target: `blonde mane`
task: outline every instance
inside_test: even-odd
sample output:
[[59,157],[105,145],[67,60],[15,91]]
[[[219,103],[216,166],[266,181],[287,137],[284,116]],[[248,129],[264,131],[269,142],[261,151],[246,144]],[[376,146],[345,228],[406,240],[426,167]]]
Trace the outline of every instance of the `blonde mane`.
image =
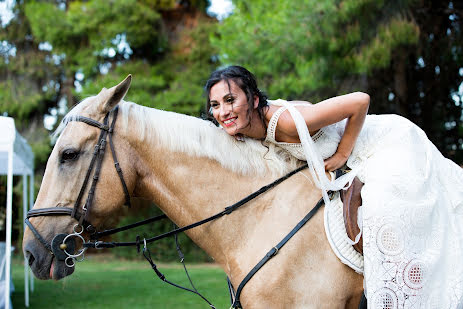
[[[173,151],[183,152],[199,157],[206,157],[217,161],[224,167],[241,174],[247,175],[251,174],[262,175],[269,173],[275,176],[281,175],[299,166],[301,162],[288,154],[283,150],[271,144],[265,145],[260,141],[248,138],[243,142],[235,139],[209,121],[186,115],[146,107],[130,102],[121,101],[119,104],[122,127],[126,132],[130,125],[131,130],[135,129],[135,138],[146,143],[155,143]],[[61,133],[68,122],[77,116],[82,109],[81,105],[85,104],[86,99],[71,110],[52,136],[57,136]]]

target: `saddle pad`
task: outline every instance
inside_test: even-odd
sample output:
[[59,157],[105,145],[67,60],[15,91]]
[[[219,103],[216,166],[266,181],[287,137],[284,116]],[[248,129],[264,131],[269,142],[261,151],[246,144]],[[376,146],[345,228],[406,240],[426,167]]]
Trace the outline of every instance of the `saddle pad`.
[[345,228],[343,216],[343,204],[340,198],[339,192],[335,193],[331,202],[331,207],[324,207],[324,223],[326,235],[333,251],[340,260],[343,263],[350,267],[358,273],[363,274],[364,264],[363,256],[353,248],[354,247],[347,242],[348,237]]

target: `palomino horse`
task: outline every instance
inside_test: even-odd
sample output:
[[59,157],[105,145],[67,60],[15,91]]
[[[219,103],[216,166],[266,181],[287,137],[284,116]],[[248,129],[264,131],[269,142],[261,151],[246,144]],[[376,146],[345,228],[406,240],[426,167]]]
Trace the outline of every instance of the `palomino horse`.
[[[118,104],[120,116],[115,124],[113,140],[129,195],[149,199],[159,206],[167,216],[179,226],[184,226],[215,214],[291,170],[295,165],[255,140],[237,141],[207,121],[179,114],[147,108],[122,100],[129,88],[131,79],[130,75],[121,83],[81,102],[65,117],[83,116],[102,122],[106,114]],[[324,231],[322,212],[318,212],[246,285],[241,295],[241,303],[244,308],[357,308],[361,297],[363,277],[339,261],[331,249]],[[307,170],[298,173],[231,214],[188,231],[188,236],[211,256],[222,268],[236,287],[261,258],[295,226],[319,200],[321,195],[310,179]],[[34,209],[55,208],[73,208],[86,174],[100,130],[83,122],[73,121],[65,124],[49,159]],[[109,153],[103,159],[100,175],[88,221],[97,229],[112,223],[107,219],[117,217],[123,207],[125,194]],[[73,273],[75,267],[69,267],[52,255],[28,228],[24,233],[23,250],[36,277],[43,279],[60,279]],[[56,234],[71,233],[77,221],[70,216],[56,216],[42,216],[30,218],[31,223],[46,242],[51,242]]]

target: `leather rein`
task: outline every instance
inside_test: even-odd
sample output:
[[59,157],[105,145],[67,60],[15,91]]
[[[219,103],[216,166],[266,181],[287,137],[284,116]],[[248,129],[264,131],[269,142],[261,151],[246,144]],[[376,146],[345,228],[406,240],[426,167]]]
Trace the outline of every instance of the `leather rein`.
[[[160,279],[174,286],[197,294],[207,302],[211,308],[216,308],[198,292],[190,280],[193,290],[179,286],[167,280],[163,274],[159,272],[151,257],[147,244],[185,231],[230,214],[258,196],[274,187],[295,174],[307,168],[307,163],[261,188],[220,212],[203,220],[194,223],[141,241],[139,236],[134,242],[106,242],[100,241],[101,237],[111,235],[126,230],[167,218],[166,214],[157,216],[125,226],[100,232],[89,222],[90,214],[94,199],[96,187],[99,177],[108,139],[116,171],[121,181],[125,196],[125,204],[130,207],[130,196],[116,155],[112,137],[118,113],[117,105],[112,111],[107,113],[102,123],[83,116],[73,116],[62,121],[79,121],[98,128],[102,131],[94,148],[93,156],[82,186],[73,208],[61,207],[56,207],[33,209],[28,212],[25,222],[35,236],[46,249],[60,261],[64,261],[68,267],[74,267],[75,263],[83,261],[85,252],[89,247],[97,249],[134,246],[140,251],[140,247],[143,243],[143,254],[150,264]],[[236,293],[229,281],[229,286],[233,308],[241,308],[240,299],[241,292],[245,285],[264,264],[277,254],[286,243],[314,215],[323,204],[323,198],[319,201],[301,221],[287,234],[285,238],[269,251],[264,257],[248,274],[240,284]],[[57,234],[49,244],[28,219],[42,216],[70,216],[78,222],[73,228],[73,234]],[[89,183],[92,171],[94,171],[92,181],[85,204],[79,209],[85,191]],[[80,239],[83,244],[81,249],[76,253],[76,238]],[[84,231],[90,234],[90,240],[86,242],[83,236]],[[111,126],[108,125],[111,112],[113,116]],[[177,249],[181,258],[183,256],[177,243]]]

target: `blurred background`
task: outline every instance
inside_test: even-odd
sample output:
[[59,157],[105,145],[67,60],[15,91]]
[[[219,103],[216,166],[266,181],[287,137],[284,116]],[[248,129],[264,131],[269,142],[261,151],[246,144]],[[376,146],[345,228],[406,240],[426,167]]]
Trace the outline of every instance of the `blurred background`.
[[[263,90],[272,98],[299,99],[315,103],[329,97],[353,91],[364,91],[371,96],[370,114],[394,113],[402,115],[420,126],[444,155],[459,164],[463,165],[463,2],[454,0],[305,0],[291,1],[251,0],[52,0],[44,1],[22,0],[2,0],[0,4],[0,115],[14,117],[18,131],[29,141],[35,155],[35,187],[37,192],[52,145],[49,136],[70,108],[87,96],[97,94],[101,88],[113,86],[129,74],[133,74],[133,82],[126,99],[142,105],[198,116],[204,113],[204,85],[210,73],[217,68],[232,64],[243,65],[255,74]],[[22,218],[21,178],[16,178],[14,195],[14,225],[13,240],[17,248],[21,248]],[[128,214],[127,222],[158,213],[157,209],[139,201],[136,213]],[[172,242],[161,243],[156,258],[162,261],[171,261],[177,257]],[[184,237],[183,243],[191,261],[204,262],[210,259]],[[5,214],[6,176],[0,178],[0,218]],[[149,235],[171,228],[168,223],[148,228],[136,233]],[[116,254],[123,258],[137,257],[129,251],[120,250]]]

